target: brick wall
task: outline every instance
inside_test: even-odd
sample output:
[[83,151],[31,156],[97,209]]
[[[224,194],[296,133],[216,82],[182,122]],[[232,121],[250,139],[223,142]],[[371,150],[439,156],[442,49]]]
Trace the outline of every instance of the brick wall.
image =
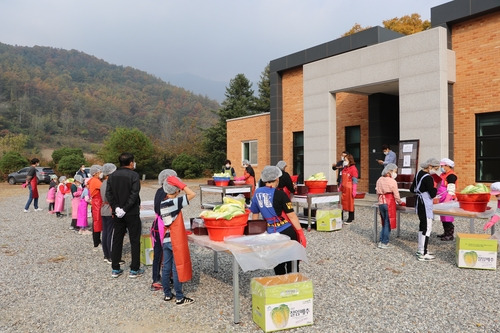
[[454,146],[455,170],[459,178],[459,189],[463,189],[466,185],[475,183],[475,159],[476,155],[475,144],[475,114],[500,111],[500,12],[497,12],[454,25],[452,29],[452,47],[456,54],[456,82],[454,86]]
[[361,161],[356,161],[357,167],[362,162],[361,174],[362,176],[359,180],[358,187],[358,191],[367,192],[368,188],[369,163],[368,162],[369,155],[368,138],[368,96],[355,94],[343,93],[337,93],[336,98],[337,118],[336,116],[337,146],[337,157],[340,157],[340,152],[345,151],[345,127],[352,126],[360,126],[361,140]]
[[257,140],[258,144],[258,161],[257,165],[252,165],[255,172],[257,181],[260,177],[260,174],[264,166],[268,165],[270,160],[270,117],[269,113],[256,115],[227,121],[227,155],[238,176],[243,176],[243,170],[241,163],[243,156],[242,144],[244,141]]
[[304,127],[303,114],[303,71],[302,67],[297,68],[286,71],[282,76],[283,98],[283,160],[287,163],[287,167],[286,171],[291,175],[296,174],[293,169],[293,132],[303,131]]

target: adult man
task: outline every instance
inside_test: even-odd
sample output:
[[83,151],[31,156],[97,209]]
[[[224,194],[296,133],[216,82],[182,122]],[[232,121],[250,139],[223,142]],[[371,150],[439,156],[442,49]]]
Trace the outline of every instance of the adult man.
[[83,163],[80,168],[76,173],[75,175],[79,175],[82,176],[83,179],[89,178],[89,174],[87,172],[85,168],[85,166]]
[[385,167],[388,163],[397,164],[397,160],[396,155],[390,148],[387,144],[383,144],[382,147],[383,152],[385,155],[385,159],[383,160],[377,160],[377,162]]
[[38,207],[38,201],[39,195],[37,187],[38,182],[37,173],[36,167],[39,166],[39,158],[34,158],[30,161],[31,166],[27,173],[26,182],[23,186],[28,187],[29,191],[29,195],[28,200],[25,206],[24,211],[25,213],[29,212],[29,207],[32,201],[34,202],[34,211],[40,211],[44,210]]
[[141,188],[139,175],[134,170],[136,166],[133,154],[124,152],[119,157],[120,167],[110,175],[107,181],[106,197],[114,215],[114,230],[111,255],[112,263],[112,277],[116,278],[123,274],[123,269],[120,268],[120,262],[122,253],[124,236],[126,231],[128,231],[131,247],[131,260],[129,278],[135,278],[144,275],[144,269],[140,269],[140,243],[141,231],[140,208],[140,198],[139,193]]

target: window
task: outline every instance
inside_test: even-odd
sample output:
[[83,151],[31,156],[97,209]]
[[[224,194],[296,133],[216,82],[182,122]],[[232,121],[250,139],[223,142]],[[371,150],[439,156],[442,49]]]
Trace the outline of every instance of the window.
[[353,156],[356,163],[356,166],[358,170],[359,178],[361,178],[361,176],[360,145],[361,138],[360,131],[360,126],[350,126],[345,128],[345,150],[349,152]]
[[292,171],[294,175],[298,175],[298,183],[303,183],[304,179],[304,136],[303,131],[299,132],[293,132],[293,169]]
[[500,181],[500,112],[492,112],[494,113],[476,114],[476,181],[481,182],[491,182]]
[[243,154],[242,152],[243,159],[245,159],[249,160],[250,164],[255,165],[257,164],[258,158],[258,152],[257,148],[258,146],[257,141],[247,141],[242,143]]

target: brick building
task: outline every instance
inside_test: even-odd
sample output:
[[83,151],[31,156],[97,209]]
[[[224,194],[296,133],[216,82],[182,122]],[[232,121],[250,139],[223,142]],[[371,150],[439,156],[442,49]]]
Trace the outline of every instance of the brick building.
[[381,144],[389,144],[397,154],[402,141],[418,141],[418,163],[430,157],[442,158],[449,157],[455,161],[455,170],[459,177],[459,189],[476,182],[489,183],[500,180],[500,3],[492,0],[455,0],[431,9],[431,29],[407,36],[380,27],[376,27],[297,52],[271,61],[271,113],[228,121],[228,158],[236,162],[253,155],[251,160],[258,177],[264,165],[286,160],[289,174],[299,174],[303,178],[317,172],[324,172],[332,184],[337,179],[331,165],[337,161],[341,151],[347,150],[355,156],[360,174],[359,190],[372,192],[382,169],[375,160],[382,159]]

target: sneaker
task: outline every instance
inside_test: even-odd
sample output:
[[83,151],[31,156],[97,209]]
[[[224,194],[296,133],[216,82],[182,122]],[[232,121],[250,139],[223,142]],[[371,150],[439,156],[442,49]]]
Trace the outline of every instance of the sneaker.
[[39,211],[43,211],[43,209],[41,208],[38,208],[34,209],[34,211],[39,212]]
[[84,235],[92,235],[92,232],[89,230],[83,230],[81,234]]
[[194,300],[190,298],[186,297],[182,298],[184,299],[176,300],[176,305],[180,306],[184,305],[188,305],[194,303]]
[[418,256],[417,259],[420,261],[431,261],[435,259],[435,256],[431,255],[428,252],[427,254]]
[[141,268],[135,271],[130,269],[129,278],[135,278],[139,277],[143,275],[145,271],[143,268]]
[[170,296],[166,296],[164,297],[164,301],[171,301],[175,296],[176,295],[172,295]]
[[98,252],[101,248],[102,250],[101,244],[97,245],[99,246],[94,246],[93,251],[96,252]]
[[28,213],[30,211],[26,209],[22,210],[25,212],[23,213]]
[[[151,291],[157,291],[163,289],[163,287],[161,283],[162,282],[156,281],[158,282],[153,282],[150,288]],[[170,300],[173,298],[168,299]],[[164,300],[167,301],[167,299]],[[165,297],[166,299],[166,296]]]
[[71,227],[70,225],[69,230],[75,230],[75,229],[72,225]]
[[123,274],[123,269],[120,269],[116,270],[112,270],[112,278],[117,278]]
[[[416,251],[415,254],[417,257],[422,255],[424,254],[419,251]],[[434,252],[428,251],[427,250],[427,254],[432,255],[430,256],[434,256],[435,254]]]
[[378,248],[383,249],[388,249],[393,247],[392,245],[388,244],[384,244],[381,242],[378,243]]
[[343,224],[348,225],[352,223],[352,221],[347,221],[347,220],[343,222]]
[[120,260],[119,263],[120,265],[124,265],[125,263],[125,261],[124,260]]
[[112,264],[112,261],[108,258],[104,257],[104,262],[110,264]]

